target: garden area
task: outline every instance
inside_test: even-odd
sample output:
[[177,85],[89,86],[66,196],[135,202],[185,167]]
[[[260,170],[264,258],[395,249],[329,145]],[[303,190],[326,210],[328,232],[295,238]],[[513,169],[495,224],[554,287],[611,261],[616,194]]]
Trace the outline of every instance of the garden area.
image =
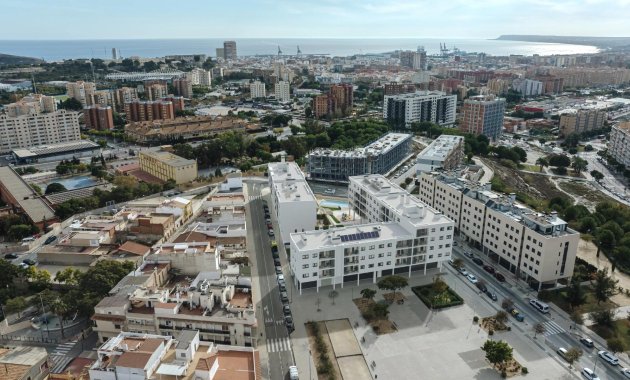
[[[317,378],[321,380],[330,380],[341,379],[341,372],[335,359],[331,341],[328,335],[325,322],[307,322],[306,327],[310,350],[311,350],[317,373]],[[333,359],[330,358],[332,354]]]
[[528,374],[528,369],[520,364],[513,356],[513,348],[503,341],[487,340],[481,348],[485,352],[486,360],[490,363],[492,367],[500,373],[502,378],[512,377],[521,374]]
[[361,290],[362,298],[354,299],[353,301],[359,310],[362,316],[371,327],[376,334],[380,335],[397,331],[393,322],[388,319],[389,311],[389,306],[394,303],[403,304],[406,297],[399,291],[408,286],[408,280],[404,277],[396,275],[390,275],[382,278],[378,281],[377,286],[379,290],[390,291],[383,294],[383,299],[378,302],[374,300],[377,290],[366,288]]
[[463,304],[463,299],[452,289],[438,276],[437,276],[431,284],[413,287],[412,290],[421,301],[430,309],[440,309]]

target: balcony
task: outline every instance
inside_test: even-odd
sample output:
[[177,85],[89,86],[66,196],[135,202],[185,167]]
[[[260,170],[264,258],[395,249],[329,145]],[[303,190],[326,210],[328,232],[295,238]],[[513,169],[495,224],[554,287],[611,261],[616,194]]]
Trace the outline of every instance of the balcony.
[[198,328],[197,330],[201,331],[199,332],[214,334],[219,334],[223,335],[224,334],[228,334],[229,336],[230,332],[229,329],[225,330],[208,329]]
[[351,258],[346,258],[344,261],[344,265],[354,264],[358,264],[359,262],[358,257],[355,257]]

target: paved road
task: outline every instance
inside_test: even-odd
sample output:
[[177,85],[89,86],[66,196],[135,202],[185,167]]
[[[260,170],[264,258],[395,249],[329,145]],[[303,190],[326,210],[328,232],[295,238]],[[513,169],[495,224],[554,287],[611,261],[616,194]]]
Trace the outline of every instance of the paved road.
[[[261,301],[257,308],[259,319],[259,326],[264,326],[264,332],[265,344],[268,357],[269,372],[265,374],[268,379],[284,379],[288,372],[288,367],[294,364],[294,360],[288,331],[284,323],[284,317],[271,250],[270,239],[268,235],[264,215],[261,191],[267,183],[246,183],[249,201],[246,206],[246,211],[250,218],[248,229],[252,234],[247,236],[254,238],[248,240],[248,251],[255,254],[255,261],[254,270],[259,278]],[[284,268],[287,264],[286,257],[280,257]]]
[[592,179],[589,171],[596,170],[602,173],[604,177],[600,184],[595,184],[602,192],[627,205],[630,204],[630,198],[626,196],[626,186],[624,182],[616,177],[616,173],[606,164],[599,160],[596,152],[586,152],[577,154],[588,162],[588,167],[586,172],[584,173],[588,179]]
[[[479,279],[485,281],[489,289],[497,294],[498,301],[493,302],[484,294],[479,295],[477,288],[464,277],[460,275],[451,266],[447,265],[448,271],[454,275],[455,281],[459,281],[456,291],[464,293],[463,297],[476,311],[490,307],[497,311],[501,308],[501,301],[506,298],[512,299],[516,308],[525,315],[525,322],[519,322],[510,316],[509,323],[513,328],[528,336],[533,337],[533,326],[538,323],[542,323],[545,327],[544,339],[539,335],[535,341],[541,350],[545,351],[562,365],[567,366],[566,362],[557,355],[556,350],[560,347],[568,348],[577,347],[583,350],[584,354],[578,362],[574,363],[574,368],[581,369],[585,367],[592,369],[596,366],[596,372],[602,380],[607,379],[620,379],[624,378],[619,371],[621,367],[629,365],[624,363],[617,367],[612,367],[601,360],[597,355],[598,350],[607,349],[597,344],[597,340],[590,336],[596,343],[595,348],[590,349],[578,342],[580,335],[571,329],[572,323],[553,311],[548,314],[543,314],[529,304],[530,297],[526,297],[514,287],[500,283],[491,275],[463,255],[461,242],[458,247],[454,247],[453,254],[455,258],[460,257],[464,262],[465,268]],[[490,260],[479,252],[466,246],[466,250],[471,250],[486,263]],[[512,275],[508,275],[506,270],[500,270],[509,281],[515,277]],[[534,299],[536,293],[532,291],[529,295]],[[498,269],[498,265],[491,265]]]

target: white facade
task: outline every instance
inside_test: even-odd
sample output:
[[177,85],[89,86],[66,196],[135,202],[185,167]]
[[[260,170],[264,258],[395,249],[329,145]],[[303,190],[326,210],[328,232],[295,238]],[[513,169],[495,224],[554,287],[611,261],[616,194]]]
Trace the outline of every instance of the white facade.
[[543,84],[542,82],[529,79],[516,79],[513,84],[513,88],[517,91],[521,93],[523,97],[528,97],[541,95],[543,92]]
[[79,113],[73,111],[60,110],[53,112],[13,117],[6,115],[0,115],[0,152],[4,153],[16,149],[33,147],[42,145],[59,143],[80,140]]
[[449,170],[455,168],[463,163],[464,155],[464,137],[452,135],[441,135],[416,156],[416,173],[427,172],[442,168]]
[[395,126],[400,127],[408,127],[414,122],[420,122],[427,121],[442,125],[451,125],[455,123],[457,96],[438,91],[416,91],[418,92],[384,96],[383,118]]
[[266,91],[265,84],[259,81],[255,81],[251,83],[250,84],[250,98],[253,99],[262,98],[266,98]]
[[285,81],[280,81],[275,84],[275,98],[281,102],[286,102],[290,101],[290,87],[289,82]]
[[490,184],[482,185],[469,183],[452,176],[423,173],[420,176],[419,198],[452,218],[460,235],[472,245],[480,249],[492,260],[534,286],[542,287],[572,276],[580,236],[578,232],[570,229],[565,221],[561,219],[553,212],[549,215],[536,212],[516,203],[514,194],[503,195],[490,191]]
[[425,274],[427,269],[441,267],[442,262],[450,258],[455,224],[450,220],[427,206],[381,175],[351,176],[348,195],[351,207],[367,223],[361,225],[291,234],[291,260],[290,265],[298,289],[326,286],[343,286],[345,282],[357,286],[360,280],[367,279],[376,282],[379,277],[394,274],[402,274],[410,276],[412,272],[422,270]]
[[68,97],[71,97],[79,101],[84,107],[90,104],[89,100],[93,94],[96,90],[96,84],[91,82],[78,81],[76,82],[69,82],[66,84],[67,94]]
[[610,141],[608,145],[608,153],[618,162],[630,168],[630,123],[621,123],[621,124],[613,126],[610,135]]
[[186,74],[187,79],[191,81],[192,85],[211,86],[211,72],[200,68],[195,68]]
[[306,181],[304,175],[297,164],[293,162],[281,162],[279,163],[270,163],[268,167],[270,190],[271,188],[272,209],[276,216],[280,227],[281,241],[288,245],[291,233],[314,230],[316,223],[317,201],[312,191]]

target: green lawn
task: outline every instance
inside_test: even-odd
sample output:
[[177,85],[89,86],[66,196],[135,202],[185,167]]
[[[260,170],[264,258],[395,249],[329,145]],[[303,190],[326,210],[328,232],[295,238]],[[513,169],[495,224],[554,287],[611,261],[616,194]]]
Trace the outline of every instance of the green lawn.
[[536,165],[525,164],[521,164],[523,170],[535,172],[540,172],[540,166]]
[[[615,307],[618,307],[618,305],[610,301],[600,303],[599,306],[595,299],[592,288],[588,285],[583,286],[586,297],[586,303],[576,309],[581,313],[587,313]],[[552,302],[566,312],[570,314],[572,311],[569,304],[566,300],[566,289],[559,290],[547,291],[541,292],[544,294],[539,294],[539,297],[546,302]]]
[[439,309],[463,304],[463,300],[455,291],[450,288],[438,296],[434,293],[432,284],[413,287],[412,290],[416,295],[428,308]]

